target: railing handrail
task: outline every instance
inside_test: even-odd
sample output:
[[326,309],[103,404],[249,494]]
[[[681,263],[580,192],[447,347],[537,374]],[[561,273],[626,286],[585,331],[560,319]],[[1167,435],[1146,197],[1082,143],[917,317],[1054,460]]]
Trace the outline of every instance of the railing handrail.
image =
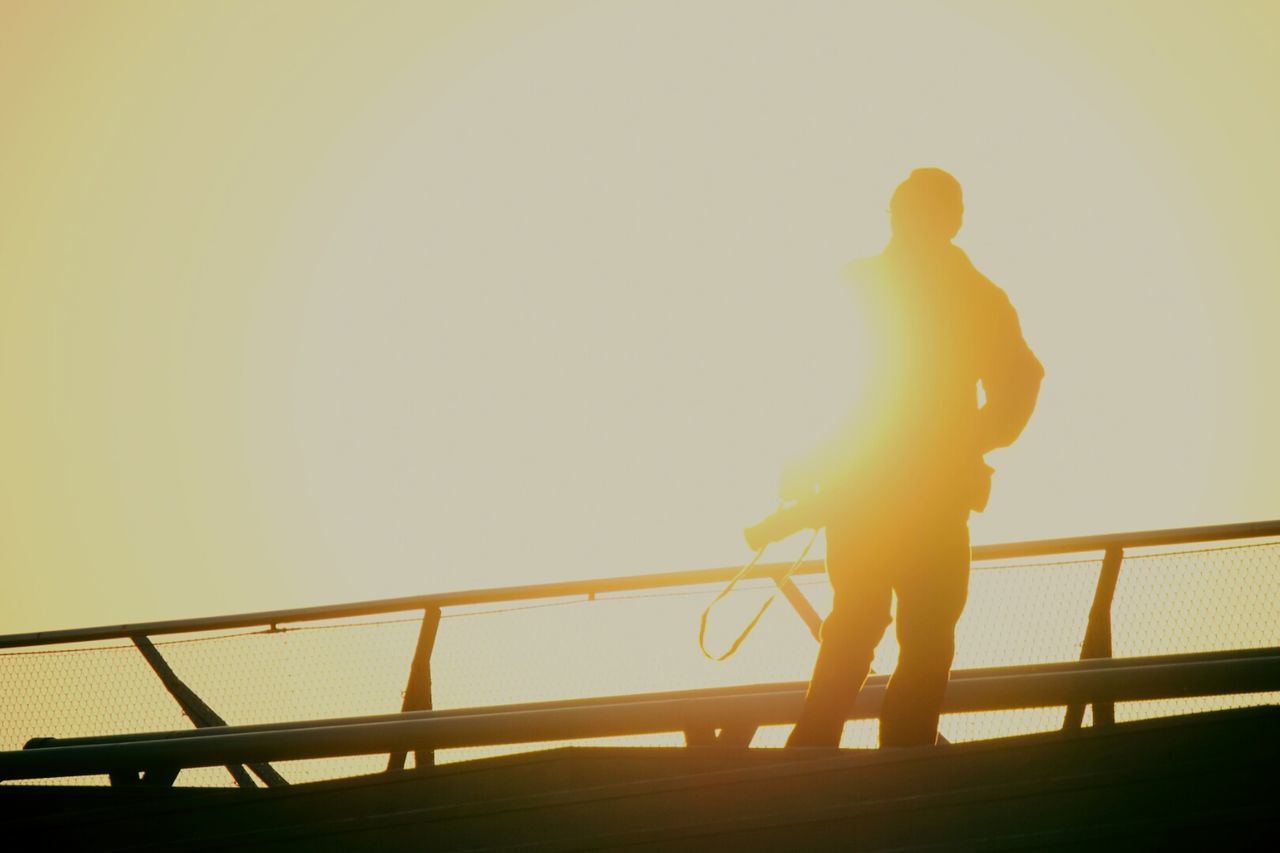
[[[0,635],[0,649],[63,644],[298,623],[438,608],[550,598],[598,595],[604,593],[726,582],[739,571],[738,567],[717,568],[460,591],[248,613]],[[974,546],[971,559],[977,561],[1102,551],[1112,548],[1137,548],[1280,536],[1280,519],[1264,521],[1115,533]],[[752,577],[778,577],[791,567],[790,563],[757,564]],[[800,566],[799,574],[820,573],[824,567],[822,560],[808,560]]]
[[[739,692],[657,699],[642,694],[606,704],[557,703],[558,707],[500,711],[478,708],[467,714],[401,715],[393,720],[240,731],[217,730],[201,736],[53,746],[0,753],[0,779],[17,779],[141,770],[154,766],[177,768],[382,753],[426,746],[446,748],[688,730],[692,726],[722,726],[746,721],[754,725],[793,723],[803,700],[804,684],[799,682],[765,689],[748,685]],[[1280,689],[1280,648],[1228,658],[1170,663],[1117,662],[1103,667],[1081,662],[1051,672],[1032,667],[1005,667],[976,676],[951,679],[942,709],[948,713],[1058,706],[1076,702],[1131,701],[1268,691]],[[862,690],[849,718],[876,717],[884,694],[882,682]]]
[[[699,699],[704,700],[746,695],[804,694],[808,681],[787,681],[732,685],[515,703],[264,723],[92,736],[32,738],[23,749],[39,749],[159,740],[179,740],[214,736],[381,723],[418,719],[442,719],[452,717],[519,713],[574,708],[605,707],[632,703]],[[1085,673],[1113,669],[1144,669],[1191,664],[1237,664],[1260,660],[1280,662],[1280,648],[1263,647],[1204,652],[1063,661],[978,667],[952,670],[948,683],[994,678]],[[871,674],[864,683],[864,690],[882,691],[890,679],[889,674]]]

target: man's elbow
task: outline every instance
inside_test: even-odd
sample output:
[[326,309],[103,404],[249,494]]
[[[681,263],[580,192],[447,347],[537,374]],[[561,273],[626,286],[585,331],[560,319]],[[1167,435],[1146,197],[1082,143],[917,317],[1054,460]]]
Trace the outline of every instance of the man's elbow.
[[1045,370],[1042,363],[1029,349],[1024,358],[1019,360],[1015,369],[1009,379],[1011,394],[1022,402],[1021,408],[1025,408],[1028,418],[1036,403],[1045,374]]
[[1039,359],[1032,355],[1030,359],[1024,381],[1027,389],[1027,395],[1031,401],[1031,408],[1033,408],[1038,398],[1045,374],[1045,369]]
[[1014,444],[1027,425],[1036,406],[1045,372],[1043,365],[1031,354],[1016,369],[1005,374],[1003,381],[993,384],[987,402],[981,413],[983,423],[981,447],[984,453]]

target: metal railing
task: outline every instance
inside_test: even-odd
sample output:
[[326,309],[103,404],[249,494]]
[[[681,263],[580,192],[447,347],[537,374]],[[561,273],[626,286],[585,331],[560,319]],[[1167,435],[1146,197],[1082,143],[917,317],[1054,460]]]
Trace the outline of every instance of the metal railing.
[[[693,741],[692,733],[795,722],[807,685],[789,683],[543,703],[519,706],[398,714],[286,724],[64,740],[41,739],[22,751],[0,753],[0,780],[104,773],[118,777],[147,772],[169,776],[184,768],[383,753],[425,748],[459,747],[682,731]],[[948,713],[993,711],[1103,701],[1133,701],[1280,690],[1280,648],[1268,649],[957,671],[951,675],[943,711]],[[887,677],[873,677],[861,692],[850,719],[878,716]]]
[[[442,608],[558,598],[726,582],[738,571],[733,567],[445,593],[233,615],[5,635],[0,637],[0,649],[129,638],[193,724],[209,733],[183,739],[172,733],[44,742],[45,749],[0,755],[0,777],[52,767],[97,767],[117,784],[140,781],[137,770],[149,766],[145,781],[171,784],[179,767],[226,764],[239,786],[254,785],[242,763],[268,785],[286,784],[266,761],[314,755],[315,744],[325,743],[326,756],[353,754],[344,750],[358,740],[361,753],[389,752],[388,770],[404,766],[406,751],[415,749],[419,766],[430,762],[433,748],[462,745],[454,730],[485,731],[484,744],[540,740],[547,730],[520,721],[551,718],[555,737],[588,737],[600,727],[584,723],[582,707],[595,707],[591,719],[608,711],[616,721],[629,720],[627,732],[684,730],[688,743],[746,744],[759,724],[791,721],[804,685],[794,683],[772,698],[787,713],[745,713],[742,709],[760,701],[759,688],[734,696],[715,689],[675,696],[664,694],[630,697],[624,702],[554,703],[542,708],[432,712],[430,663]],[[249,727],[229,727],[169,666],[149,638],[162,635],[290,624],[413,611],[424,612],[400,715]],[[1177,693],[1186,686],[1223,693],[1280,689],[1275,680],[1280,651],[1267,649],[1261,656],[1180,656],[1178,660],[1131,659],[1122,678],[1117,667],[1104,665],[1111,656],[1111,605],[1126,549],[1280,536],[1280,520],[1248,523],[1121,533],[976,546],[972,551],[974,562],[1102,551],[1103,558],[1078,664],[1002,668],[986,671],[985,694],[1005,697],[974,702],[958,699],[979,682],[963,671],[956,672],[946,711],[1004,709],[1042,704],[1067,706],[1064,729],[1080,728],[1086,703],[1093,705],[1096,726],[1114,722],[1114,701],[1207,693]],[[799,590],[780,581],[790,563],[758,564],[752,576],[773,578],[815,633],[818,617]],[[64,765],[65,750],[87,750],[98,758],[77,765],[86,753]],[[283,752],[261,744],[276,742],[312,745]],[[821,572],[821,560],[802,564],[799,574]],[[878,681],[873,678],[862,702],[875,702]],[[185,763],[183,748],[197,751],[200,763]],[[1187,682],[1188,667],[1201,667],[1199,681]],[[99,761],[106,753],[134,756],[125,760]],[[1170,665],[1185,671],[1175,678]],[[356,730],[373,734],[356,739]],[[1009,699],[1010,684],[1019,698]],[[1163,685],[1150,696],[1152,683]],[[216,752],[222,760],[205,761]],[[211,744],[228,747],[218,753]]]

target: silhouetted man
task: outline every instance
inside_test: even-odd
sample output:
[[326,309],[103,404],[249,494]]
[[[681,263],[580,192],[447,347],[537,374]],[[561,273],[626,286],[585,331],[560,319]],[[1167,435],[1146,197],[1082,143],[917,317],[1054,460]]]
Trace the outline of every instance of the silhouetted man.
[[[836,746],[890,617],[891,593],[898,597],[897,623],[900,657],[884,698],[880,728],[881,746],[935,744],[940,710],[954,653],[954,629],[966,602],[969,570],[968,513],[985,508],[991,472],[982,459],[987,452],[1014,442],[1032,413],[1044,371],[1024,340],[1016,314],[1004,292],[976,270],[963,251],[951,243],[963,220],[962,188],[950,174],[933,168],[915,170],[894,192],[890,204],[892,238],[881,255],[851,263],[844,272],[867,320],[870,374],[860,410],[826,450],[783,474],[784,498],[819,489],[827,535],[827,568],[834,591],[833,609],[821,628],[821,644],[803,710],[787,746]],[[979,407],[978,383],[986,397]]]

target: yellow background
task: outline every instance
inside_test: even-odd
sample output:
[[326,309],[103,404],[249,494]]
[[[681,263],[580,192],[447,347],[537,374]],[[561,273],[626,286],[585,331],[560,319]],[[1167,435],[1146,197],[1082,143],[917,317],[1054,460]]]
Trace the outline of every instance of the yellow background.
[[966,186],[967,222],[957,241],[1011,297],[1047,373],[1040,406],[1020,444],[991,458],[999,470],[991,506],[973,525],[977,542],[1280,517],[1280,403],[1275,392],[1280,127],[1278,5],[1267,2],[675,3],[4,3],[0,10],[0,633],[741,562],[740,528],[770,508],[779,463],[835,416],[842,379],[818,360],[844,345],[836,270],[884,244],[888,193],[916,165],[944,166]]

